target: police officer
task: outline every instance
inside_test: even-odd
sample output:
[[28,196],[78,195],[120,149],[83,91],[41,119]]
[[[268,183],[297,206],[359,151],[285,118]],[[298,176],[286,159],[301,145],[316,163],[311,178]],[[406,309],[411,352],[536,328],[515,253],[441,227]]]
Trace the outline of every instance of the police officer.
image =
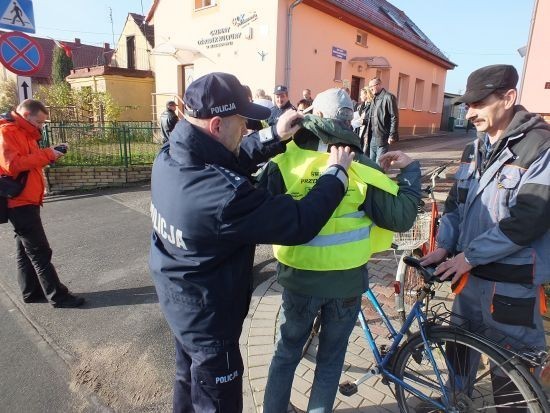
[[291,103],[288,96],[288,88],[283,85],[279,85],[274,88],[275,102],[275,106],[271,108],[271,113],[267,121],[270,126],[275,124],[280,116],[286,111],[290,109],[297,110]]
[[290,125],[303,116],[291,110],[282,116],[276,125],[242,138],[246,128],[246,119],[267,119],[269,110],[248,100],[244,88],[235,76],[224,73],[211,73],[192,82],[186,90],[184,119],[177,124],[168,143],[163,146],[153,165],[151,214],[154,228],[151,245],[150,267],[162,310],[176,340],[176,372],[173,407],[175,412],[242,412],[242,385],[243,365],[238,345],[243,321],[248,311],[252,287],[252,270],[255,245],[261,243],[275,243],[283,245],[303,244],[313,238],[325,224],[344,196],[348,184],[347,170],[354,155],[347,147],[332,150],[327,168],[309,193],[299,201],[285,195],[273,196],[264,190],[255,188],[248,177],[258,164],[285,150],[285,142],[299,127]]

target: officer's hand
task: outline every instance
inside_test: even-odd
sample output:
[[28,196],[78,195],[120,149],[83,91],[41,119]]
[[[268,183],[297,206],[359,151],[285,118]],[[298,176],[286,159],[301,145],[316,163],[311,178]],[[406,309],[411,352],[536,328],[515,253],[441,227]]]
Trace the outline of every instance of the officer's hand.
[[390,145],[396,142],[396,139],[392,136],[391,135],[388,139],[388,144],[390,144]]
[[413,160],[407,155],[401,151],[390,151],[380,157],[379,162],[380,166],[385,170],[392,168],[398,168],[402,169],[409,165]]
[[331,147],[331,151],[329,157],[329,166],[337,164],[343,167],[348,170],[354,158],[355,154],[356,153],[352,152],[348,146],[344,147],[337,147],[333,145]]
[[291,138],[300,128],[300,122],[304,117],[304,115],[294,110],[290,109],[282,114],[279,118],[276,125],[276,131],[281,141],[285,141]]

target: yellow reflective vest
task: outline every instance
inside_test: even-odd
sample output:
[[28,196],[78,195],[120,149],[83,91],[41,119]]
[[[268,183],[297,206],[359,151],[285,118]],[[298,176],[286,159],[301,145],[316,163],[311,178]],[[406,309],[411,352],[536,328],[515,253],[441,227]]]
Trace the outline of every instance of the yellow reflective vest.
[[[296,246],[273,245],[274,254],[278,261],[293,268],[316,271],[343,270],[359,267],[367,262],[373,253],[387,250],[391,245],[393,233],[374,224],[359,207],[364,202],[368,186],[372,185],[394,195],[398,193],[398,185],[382,172],[354,161],[348,171],[349,183],[346,195],[327,223],[316,237],[307,243]],[[278,166],[283,178],[287,191],[294,199],[300,199],[305,196],[328,166],[329,154],[299,148],[293,141],[286,146],[286,152],[272,159]]]

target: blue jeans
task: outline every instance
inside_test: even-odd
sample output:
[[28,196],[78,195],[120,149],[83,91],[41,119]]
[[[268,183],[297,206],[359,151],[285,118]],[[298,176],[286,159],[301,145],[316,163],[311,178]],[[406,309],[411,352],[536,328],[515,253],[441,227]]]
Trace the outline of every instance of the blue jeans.
[[296,368],[300,360],[303,347],[310,333],[315,316],[321,309],[321,325],[314,380],[307,411],[318,413],[328,413],[332,411],[344,360],[349,338],[357,319],[361,306],[361,296],[339,299],[330,299],[301,295],[285,289],[283,293],[282,311],[280,313],[280,328],[274,356],[271,363],[264,399],[264,413],[279,413],[286,412],[290,398],[292,383]]
[[375,141],[375,140],[374,136],[371,140],[370,148],[369,153],[369,158],[373,161],[377,163],[379,163],[379,158],[384,154],[388,152],[388,146],[390,146],[386,143],[385,145],[379,146],[378,146]]

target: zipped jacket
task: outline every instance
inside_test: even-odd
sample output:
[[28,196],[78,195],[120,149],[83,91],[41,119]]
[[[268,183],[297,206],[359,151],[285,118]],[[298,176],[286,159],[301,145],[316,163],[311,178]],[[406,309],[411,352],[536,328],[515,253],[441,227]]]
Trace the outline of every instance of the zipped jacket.
[[483,140],[477,139],[464,150],[460,166],[455,175],[456,181],[447,198],[436,244],[452,253],[464,252],[467,260],[473,267],[470,274],[493,281],[539,285],[550,281],[550,126],[539,116],[528,112],[521,106],[516,106],[514,117],[500,139],[492,147],[491,154],[486,154]]
[[366,130],[372,130],[372,140],[379,146],[387,145],[389,137],[392,136],[397,142],[399,139],[399,135],[398,131],[399,123],[398,116],[399,116],[396,99],[394,95],[384,89],[382,89],[371,104],[366,124]]
[[14,111],[0,118],[0,173],[15,178],[22,172],[29,171],[25,186],[21,194],[8,200],[8,207],[12,208],[27,205],[42,205],[45,186],[42,168],[57,159],[52,148],[40,148],[38,142],[41,138],[41,131]]

